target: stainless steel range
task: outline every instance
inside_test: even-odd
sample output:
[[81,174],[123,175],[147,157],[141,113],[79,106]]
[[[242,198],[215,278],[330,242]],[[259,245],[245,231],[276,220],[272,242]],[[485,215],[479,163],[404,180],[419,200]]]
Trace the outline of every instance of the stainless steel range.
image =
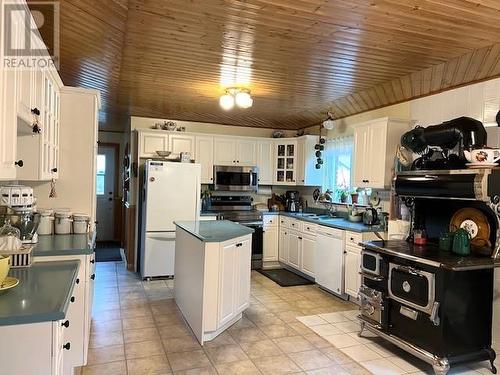
[[252,258],[251,269],[262,269],[263,249],[263,216],[260,211],[253,209],[252,204],[253,199],[249,196],[224,195],[222,196],[211,196],[209,211],[217,213],[219,218],[223,220],[229,220],[254,229],[254,232],[252,238]]

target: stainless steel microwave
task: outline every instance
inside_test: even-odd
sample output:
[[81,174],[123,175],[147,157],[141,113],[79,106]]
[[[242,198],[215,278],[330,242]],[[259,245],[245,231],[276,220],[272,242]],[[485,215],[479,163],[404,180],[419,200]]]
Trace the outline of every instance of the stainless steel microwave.
[[223,191],[257,191],[258,187],[258,167],[230,166],[214,166],[214,190]]

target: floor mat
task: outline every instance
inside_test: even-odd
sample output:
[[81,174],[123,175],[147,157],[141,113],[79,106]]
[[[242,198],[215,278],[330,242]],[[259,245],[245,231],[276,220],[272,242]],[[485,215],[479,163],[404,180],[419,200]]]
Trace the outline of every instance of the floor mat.
[[314,284],[315,283],[294,273],[285,269],[269,269],[265,270],[258,270],[258,272],[262,274],[278,284],[283,287]]
[[95,251],[96,257],[96,261],[99,262],[104,262],[121,261],[122,259],[121,253],[121,249],[118,247],[113,248],[107,247],[102,248],[98,247],[96,247]]

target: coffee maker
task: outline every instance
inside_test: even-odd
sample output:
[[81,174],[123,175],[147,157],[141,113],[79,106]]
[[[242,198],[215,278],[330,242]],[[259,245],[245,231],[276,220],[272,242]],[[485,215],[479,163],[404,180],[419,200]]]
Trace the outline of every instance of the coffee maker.
[[299,192],[297,191],[286,191],[286,205],[285,210],[288,212],[298,212],[299,210],[300,205],[299,198]]

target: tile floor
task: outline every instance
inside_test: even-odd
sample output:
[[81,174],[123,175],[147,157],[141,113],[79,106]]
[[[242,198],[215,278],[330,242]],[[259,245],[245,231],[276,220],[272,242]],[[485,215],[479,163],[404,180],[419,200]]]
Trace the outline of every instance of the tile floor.
[[[191,333],[175,304],[173,297],[173,280],[142,282],[135,274],[128,272],[122,262],[97,263],[95,296],[88,365],[75,371],[77,375],[219,374],[308,374],[312,375],[381,374],[416,374],[431,373],[428,365],[375,338],[358,338],[357,333],[359,326],[355,321],[356,306],[327,294],[315,286],[303,286],[283,288],[255,271],[252,275],[251,305],[242,319],[213,341],[201,347]],[[483,367],[461,368],[452,372],[456,374],[488,374]]]

